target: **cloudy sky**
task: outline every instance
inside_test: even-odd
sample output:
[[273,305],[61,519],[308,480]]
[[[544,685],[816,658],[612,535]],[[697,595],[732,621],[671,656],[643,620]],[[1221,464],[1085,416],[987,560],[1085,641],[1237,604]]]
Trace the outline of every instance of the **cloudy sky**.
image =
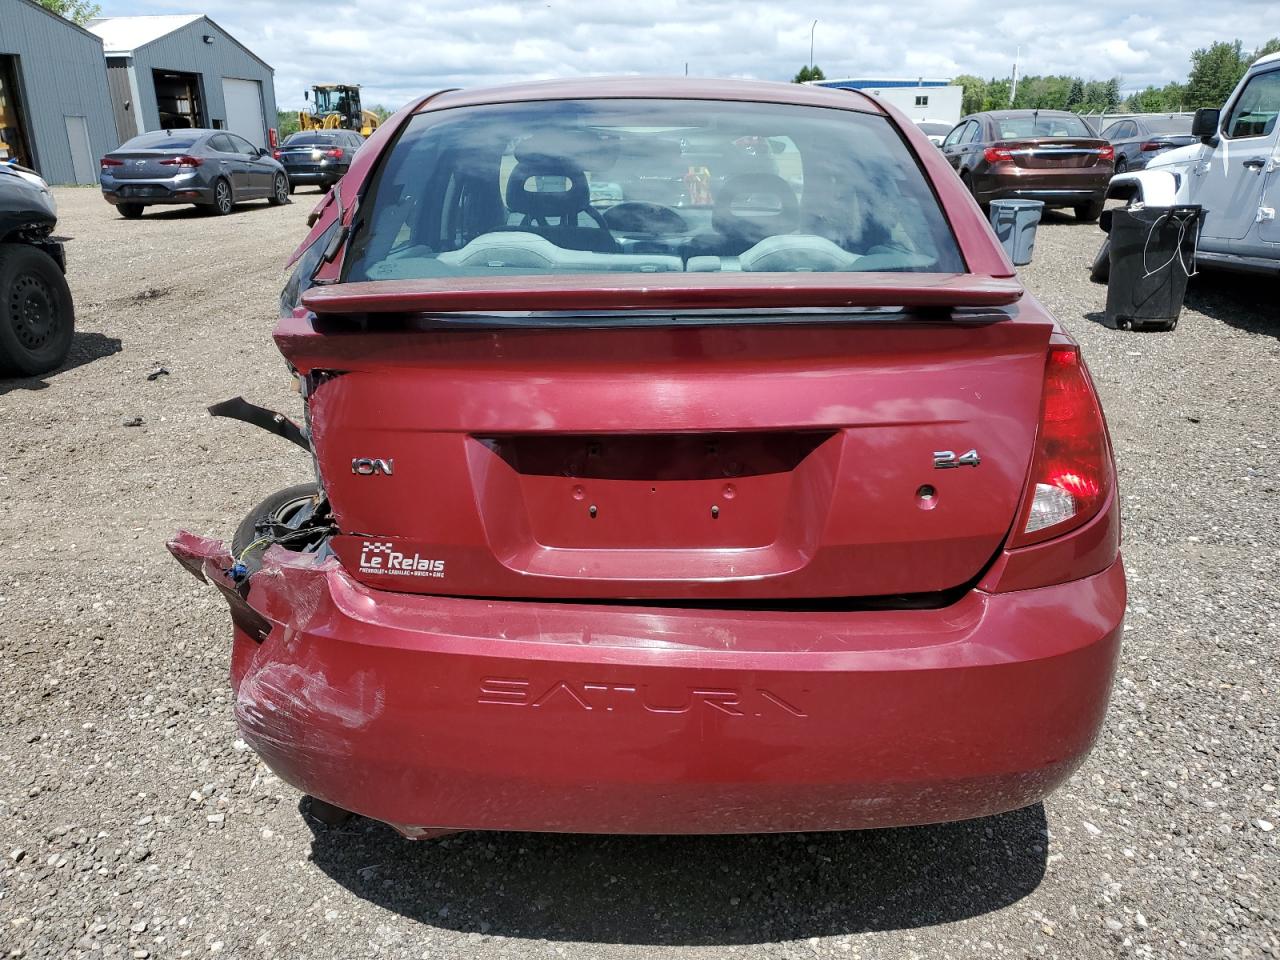
[[441,87],[484,85],[525,79],[624,73],[677,74],[705,75],[789,79],[809,58],[810,26],[816,17],[815,59],[828,76],[1007,76],[1018,46],[1022,47],[1021,73],[1072,73],[1103,79],[1118,74],[1126,91],[1186,77],[1190,51],[1217,39],[1241,39],[1249,50],[1280,32],[1274,0],[1168,0],[1129,3],[1112,0],[1045,0],[1039,3],[1001,3],[996,0],[918,0],[914,3],[728,0],[360,0],[98,0],[105,15],[205,12],[275,68],[277,99],[282,110],[302,107],[302,90],[317,82],[349,81],[363,84],[366,102],[398,107],[411,98]]

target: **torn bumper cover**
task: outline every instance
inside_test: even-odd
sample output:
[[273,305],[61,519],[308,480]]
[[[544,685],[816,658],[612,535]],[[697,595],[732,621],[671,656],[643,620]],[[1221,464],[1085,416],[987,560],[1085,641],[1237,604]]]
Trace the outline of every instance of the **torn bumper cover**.
[[279,776],[311,796],[394,825],[409,837],[450,829],[633,833],[713,833],[866,828],[964,819],[1018,808],[1045,797],[1082,762],[1103,720],[1118,648],[1126,592],[1120,563],[1086,580],[997,595],[974,591],[944,609],[845,612],[741,611],[458,599],[377,591],[354,581],[334,559],[270,548],[259,571],[239,586],[225,575],[231,559],[222,544],[183,533],[168,544],[176,558],[228,597],[235,625],[232,678],[241,735]]

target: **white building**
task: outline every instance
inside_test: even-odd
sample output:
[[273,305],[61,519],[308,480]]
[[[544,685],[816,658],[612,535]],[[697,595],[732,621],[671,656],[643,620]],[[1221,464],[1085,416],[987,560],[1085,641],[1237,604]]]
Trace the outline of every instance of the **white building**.
[[924,120],[953,124],[959,120],[962,114],[963,87],[951,84],[950,79],[912,78],[847,78],[812,82],[818,86],[857,90],[886,101],[903,111],[912,120]]

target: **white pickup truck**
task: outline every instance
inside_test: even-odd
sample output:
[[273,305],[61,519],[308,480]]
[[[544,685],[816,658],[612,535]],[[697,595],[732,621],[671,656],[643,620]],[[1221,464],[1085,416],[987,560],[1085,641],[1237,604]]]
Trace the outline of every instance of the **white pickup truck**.
[[[1198,266],[1280,275],[1280,52],[1261,58],[1251,66],[1222,109],[1203,109],[1196,112],[1192,132],[1200,141],[1160,155],[1139,172],[1118,174],[1110,182],[1107,197],[1150,206],[1201,205],[1203,215],[1197,257]],[[1105,242],[1094,265],[1094,280],[1105,281],[1108,248]]]

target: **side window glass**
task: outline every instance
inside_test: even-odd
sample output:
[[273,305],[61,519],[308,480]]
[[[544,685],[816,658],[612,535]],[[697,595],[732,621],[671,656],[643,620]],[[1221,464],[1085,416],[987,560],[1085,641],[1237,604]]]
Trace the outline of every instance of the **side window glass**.
[[981,124],[975,120],[970,120],[965,132],[961,138],[961,143],[969,143],[979,139],[979,132],[981,128]]
[[210,140],[210,146],[216,151],[222,153],[235,153],[236,151],[229,137],[224,134],[219,134],[214,136]]
[[1223,127],[1223,134],[1230,139],[1267,136],[1274,132],[1280,111],[1280,69],[1256,75],[1249,81],[1233,106]]
[[951,130],[944,140],[943,145],[945,147],[953,146],[957,143],[961,134],[967,126],[966,124],[960,124]]
[[256,148],[246,140],[238,136],[232,135],[228,135],[232,143],[234,152],[251,156],[256,153]]

